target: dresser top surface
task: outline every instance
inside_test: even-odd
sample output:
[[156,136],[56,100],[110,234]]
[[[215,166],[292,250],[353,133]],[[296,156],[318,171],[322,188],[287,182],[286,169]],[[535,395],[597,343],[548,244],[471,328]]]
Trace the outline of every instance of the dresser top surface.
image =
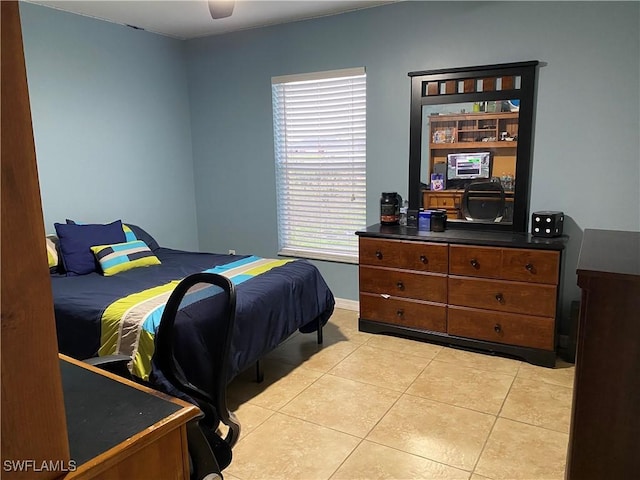
[[577,266],[578,275],[628,275],[640,278],[640,232],[586,229],[583,238]]
[[361,237],[382,238],[401,240],[408,240],[441,243],[449,243],[488,246],[552,250],[564,250],[569,236],[564,236],[552,238],[536,237],[526,233],[499,232],[491,231],[448,229],[443,232],[420,231],[415,227],[394,225],[390,226],[375,224],[355,233]]

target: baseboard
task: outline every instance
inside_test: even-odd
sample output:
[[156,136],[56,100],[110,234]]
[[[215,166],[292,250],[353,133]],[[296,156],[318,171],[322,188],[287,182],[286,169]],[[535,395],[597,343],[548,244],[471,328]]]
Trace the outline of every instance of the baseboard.
[[335,298],[336,303],[335,306],[337,308],[354,311],[359,312],[359,302],[354,300],[345,299],[339,298]]

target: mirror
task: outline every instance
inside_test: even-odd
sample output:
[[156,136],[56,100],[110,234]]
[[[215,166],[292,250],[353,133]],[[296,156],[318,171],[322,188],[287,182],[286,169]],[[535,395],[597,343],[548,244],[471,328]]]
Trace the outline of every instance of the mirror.
[[415,213],[421,208],[447,210],[447,228],[459,228],[527,232],[531,149],[531,133],[535,68],[538,62],[521,63],[410,73],[412,80],[410,165],[409,170],[409,209]]

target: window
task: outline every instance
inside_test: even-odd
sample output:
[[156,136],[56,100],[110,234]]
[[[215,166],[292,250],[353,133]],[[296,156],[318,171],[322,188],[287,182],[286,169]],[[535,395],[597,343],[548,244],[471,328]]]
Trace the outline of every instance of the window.
[[351,69],[278,77],[273,77],[272,84],[278,219],[279,254],[284,255],[353,263],[357,263],[358,249],[356,230],[366,227],[366,75],[363,67]]

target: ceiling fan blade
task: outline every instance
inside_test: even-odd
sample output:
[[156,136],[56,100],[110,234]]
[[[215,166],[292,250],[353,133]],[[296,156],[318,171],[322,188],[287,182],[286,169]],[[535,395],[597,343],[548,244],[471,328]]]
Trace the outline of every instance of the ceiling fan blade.
[[235,0],[208,0],[208,4],[210,13],[212,18],[217,19],[225,18],[231,16],[235,4]]

